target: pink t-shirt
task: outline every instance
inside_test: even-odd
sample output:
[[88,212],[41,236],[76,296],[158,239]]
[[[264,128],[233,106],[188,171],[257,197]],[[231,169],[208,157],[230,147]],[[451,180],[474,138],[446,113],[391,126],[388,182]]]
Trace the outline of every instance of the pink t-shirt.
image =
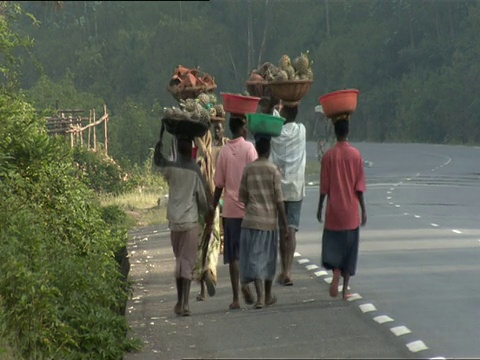
[[241,180],[245,166],[249,163],[257,159],[258,155],[253,144],[246,141],[242,136],[229,141],[220,149],[216,165],[214,177],[214,182],[215,186],[224,189],[224,203],[222,213],[222,217],[227,218],[243,218],[245,211],[244,205],[238,201],[238,196]]
[[358,198],[355,192],[365,192],[366,190],[363,162],[362,156],[358,150],[347,142],[337,142],[335,146],[327,151],[322,158],[320,181],[320,192],[327,195],[327,204],[324,227],[329,230],[339,231],[346,230],[353,230],[360,226],[360,215]]

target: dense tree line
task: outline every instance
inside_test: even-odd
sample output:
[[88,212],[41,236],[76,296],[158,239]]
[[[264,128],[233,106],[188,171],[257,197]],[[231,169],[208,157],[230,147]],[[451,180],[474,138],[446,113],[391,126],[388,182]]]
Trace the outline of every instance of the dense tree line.
[[[480,142],[480,132],[476,118],[480,108],[478,75],[480,71],[479,59],[480,2],[476,0],[316,0],[294,1],[268,0],[228,1],[212,0],[208,2],[165,1],[160,2],[98,1],[54,2],[21,2],[22,6],[38,20],[38,27],[27,21],[20,23],[19,31],[33,39],[35,44],[24,56],[25,60],[20,70],[22,87],[39,108],[52,107],[57,97],[63,107],[75,106],[89,98],[106,103],[111,113],[111,152],[117,158],[127,159],[133,163],[143,163],[156,139],[163,106],[176,105],[166,88],[174,67],[179,64],[189,67],[199,66],[215,77],[219,91],[240,93],[245,90],[244,83],[250,71],[265,61],[276,63],[283,53],[293,57],[308,50],[315,75],[313,87],[301,105],[301,119],[310,127],[318,97],[327,92],[344,88],[358,88],[360,93],[358,110],[352,122],[354,140],[377,141],[400,141],[471,144]],[[47,91],[62,82],[75,91],[68,93]]]

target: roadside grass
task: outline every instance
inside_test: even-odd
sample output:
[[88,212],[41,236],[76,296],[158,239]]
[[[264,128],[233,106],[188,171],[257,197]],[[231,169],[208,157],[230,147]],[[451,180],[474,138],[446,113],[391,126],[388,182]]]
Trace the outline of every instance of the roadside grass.
[[100,200],[103,206],[114,205],[119,206],[127,215],[130,223],[126,224],[130,227],[136,227],[163,224],[166,223],[166,204],[161,200],[163,195],[158,192],[146,189],[136,189],[136,190],[117,196],[107,195],[103,195]]

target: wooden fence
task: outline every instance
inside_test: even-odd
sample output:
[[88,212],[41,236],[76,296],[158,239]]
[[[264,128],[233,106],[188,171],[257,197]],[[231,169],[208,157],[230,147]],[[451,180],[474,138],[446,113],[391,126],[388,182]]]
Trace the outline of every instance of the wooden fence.
[[71,148],[78,144],[85,146],[94,151],[100,150],[101,144],[100,140],[103,138],[103,149],[108,156],[108,124],[109,116],[107,112],[106,105],[103,106],[103,114],[98,120],[95,109],[90,110],[88,116],[81,116],[87,112],[81,109],[57,109],[57,114],[53,117],[47,117],[47,130],[49,134],[56,135],[61,135],[69,137]]

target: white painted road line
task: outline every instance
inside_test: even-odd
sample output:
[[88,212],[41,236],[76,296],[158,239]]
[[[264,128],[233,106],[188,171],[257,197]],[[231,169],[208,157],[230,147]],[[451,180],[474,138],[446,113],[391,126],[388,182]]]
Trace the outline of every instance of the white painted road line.
[[296,252],[294,253],[294,257],[300,257],[301,256],[300,253]]
[[304,264],[310,262],[308,259],[299,259],[298,262],[300,264]]
[[377,310],[375,306],[373,304],[369,303],[365,304],[359,305],[360,310],[364,313],[375,311]]
[[391,200],[392,198],[393,197],[389,196],[388,195],[387,200]]
[[314,275],[318,277],[328,275],[327,271],[323,270],[321,270],[314,273]]
[[307,265],[306,268],[306,269],[310,271],[316,269],[318,269],[318,266],[313,264],[309,264],[311,265]]
[[381,324],[394,321],[392,318],[386,315],[381,315],[373,318],[373,320],[380,324]]
[[408,347],[410,351],[415,353],[421,351],[427,350],[429,348],[420,340],[416,340],[418,341],[414,341],[407,344],[405,345]]
[[394,206],[398,208],[401,206],[397,204]]
[[442,357],[434,357],[432,358],[428,359],[430,360],[446,360],[446,358]]
[[391,332],[397,336],[400,336],[411,333],[411,331],[405,326],[398,326],[390,329]]
[[330,284],[332,281],[332,277],[328,277],[323,279],[326,283]]
[[414,215],[415,218],[421,218],[421,216],[419,215]]
[[431,223],[430,225],[434,227],[439,227],[439,225],[435,223]]
[[457,234],[462,234],[462,231],[461,231],[454,229],[451,231]]

